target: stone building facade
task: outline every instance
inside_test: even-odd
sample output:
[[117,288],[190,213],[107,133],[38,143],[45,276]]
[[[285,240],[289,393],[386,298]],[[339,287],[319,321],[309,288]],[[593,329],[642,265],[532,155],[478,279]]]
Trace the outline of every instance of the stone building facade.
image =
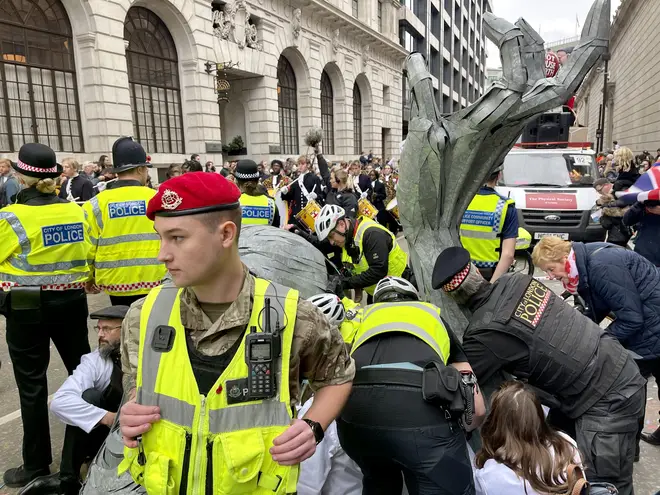
[[407,52],[398,42],[398,0],[205,0],[0,0],[0,156],[15,159],[21,143],[37,141],[48,144],[58,152],[58,157],[75,156],[82,161],[98,159],[101,154],[110,154],[112,142],[121,135],[132,135],[144,145],[154,164],[180,163],[195,152],[216,163],[223,162],[221,147],[240,135],[244,144],[243,155],[259,160],[295,156],[309,151],[304,143],[305,133],[313,126],[324,127],[324,153],[334,159],[355,157],[362,151],[372,150],[378,156],[397,157],[402,136],[402,65]]
[[[617,140],[620,145],[629,147],[635,152],[647,151],[653,152],[660,147],[660,93],[654,73],[654,69],[658,61],[657,39],[655,28],[660,22],[660,3],[656,0],[623,0],[616,14],[611,30],[609,73],[608,78],[608,98],[605,106],[604,149],[612,149],[613,140]],[[600,113],[603,103],[604,64],[602,63],[587,76],[577,95],[577,110],[579,124],[589,127],[588,140],[595,143]]]

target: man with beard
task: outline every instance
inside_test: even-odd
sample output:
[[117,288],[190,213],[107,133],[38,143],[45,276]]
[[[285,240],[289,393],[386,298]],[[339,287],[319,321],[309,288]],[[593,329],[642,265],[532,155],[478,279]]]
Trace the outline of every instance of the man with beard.
[[81,487],[80,468],[85,461],[94,457],[102,445],[114,422],[122,397],[122,376],[120,360],[120,347],[121,325],[129,307],[116,305],[91,314],[90,318],[98,321],[96,328],[98,335],[98,348],[94,351],[82,356],[81,363],[56,392],[50,405],[51,412],[66,424],[60,472],[36,478],[21,491],[20,495],[35,495],[58,494],[71,495],[78,494]]

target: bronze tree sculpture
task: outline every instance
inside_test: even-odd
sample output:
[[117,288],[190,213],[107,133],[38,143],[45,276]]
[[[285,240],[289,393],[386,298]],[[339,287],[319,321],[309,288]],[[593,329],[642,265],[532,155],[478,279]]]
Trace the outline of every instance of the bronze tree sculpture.
[[569,61],[554,78],[545,78],[545,53],[543,40],[523,18],[514,24],[488,13],[483,14],[487,36],[499,47],[504,77],[498,81],[473,105],[442,118],[435,103],[431,78],[422,55],[414,53],[406,58],[405,69],[411,94],[411,112],[408,135],[402,151],[399,182],[397,194],[401,221],[409,247],[412,265],[418,282],[431,301],[441,306],[444,316],[461,336],[467,321],[460,308],[442,293],[431,289],[431,275],[436,258],[444,248],[459,244],[458,231],[462,216],[469,203],[494,168],[498,166],[515,143],[528,122],[542,113],[562,105],[574,94],[587,74],[607,51],[610,19],[610,0],[595,0],[584,25],[580,43],[573,51]]

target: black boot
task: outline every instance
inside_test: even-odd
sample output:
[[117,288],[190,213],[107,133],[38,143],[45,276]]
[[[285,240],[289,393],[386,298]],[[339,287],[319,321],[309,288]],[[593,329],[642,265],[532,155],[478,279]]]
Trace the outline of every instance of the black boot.
[[9,469],[4,473],[3,480],[6,486],[14,488],[23,487],[31,481],[41,476],[46,476],[50,474],[50,472],[48,468],[32,471],[26,470],[23,465],[19,467]]
[[660,446],[660,428],[659,428],[654,431],[656,432],[650,433],[642,432],[641,437],[641,439],[650,444],[656,446]]
[[29,483],[20,491],[18,495],[56,495],[60,493],[60,480],[59,473],[54,473],[54,474],[39,477],[33,480]]

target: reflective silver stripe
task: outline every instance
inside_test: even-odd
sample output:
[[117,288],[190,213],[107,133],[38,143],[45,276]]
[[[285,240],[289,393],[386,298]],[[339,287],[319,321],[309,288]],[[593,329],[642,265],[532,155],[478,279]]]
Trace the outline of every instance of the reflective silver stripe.
[[134,258],[136,259],[121,260],[102,262],[96,262],[95,265],[96,269],[108,269],[126,267],[138,266],[159,265],[163,264],[156,258]]
[[235,431],[258,427],[279,426],[288,426],[292,420],[285,404],[279,401],[279,397],[274,399],[257,404],[238,405],[209,411],[209,427],[210,431],[215,433]]
[[15,268],[28,272],[51,272],[68,270],[72,268],[83,267],[88,265],[87,259],[81,260],[73,260],[64,262],[60,262],[41,264],[31,264],[25,260],[24,255],[18,255],[8,259],[8,263]]
[[379,311],[386,310],[391,310],[393,306],[397,306],[402,308],[413,308],[424,311],[435,319],[441,324],[443,324],[439,316],[437,311],[430,307],[422,303],[418,302],[404,302],[400,303],[389,303],[385,306],[376,305],[368,306],[364,312],[362,318],[362,322],[369,316]]
[[77,282],[82,278],[86,278],[87,274],[85,271],[80,273],[55,275],[15,275],[3,273],[0,273],[0,281],[7,282],[13,282],[20,285],[48,285],[67,284]]
[[101,211],[97,195],[89,200],[92,207],[93,213],[95,217],[97,225],[99,230],[102,231],[104,227]]
[[477,231],[461,228],[460,231],[460,236],[468,238],[485,239],[491,240],[498,238],[498,233],[491,231],[487,232],[481,231]]
[[7,221],[17,237],[21,248],[21,253],[26,256],[31,250],[29,239],[25,230],[17,216],[11,212],[4,212],[0,211],[0,219],[3,219]]
[[141,365],[142,384],[137,393],[137,401],[142,404],[149,405],[153,404],[146,400],[157,400],[155,392],[155,387],[162,353],[151,350],[151,344],[155,329],[160,325],[169,325],[169,320],[175,302],[179,292],[175,286],[171,285],[165,285],[158,293],[149,314],[145,336],[145,341],[141,343],[143,347],[143,357]]
[[155,233],[145,233],[141,234],[129,234],[112,237],[103,237],[98,240],[98,246],[105,246],[114,245],[118,244],[131,242],[150,241],[160,241],[159,235]]
[[390,331],[408,331],[428,344],[444,359],[443,353],[433,337],[422,328],[416,325],[408,323],[386,323],[375,327],[364,333],[360,337],[355,343],[353,347],[355,349],[364,342],[375,335]]
[[[141,404],[154,405],[160,407],[161,418],[182,426],[187,426],[192,428],[194,419],[195,410],[195,406],[169,396],[145,390],[143,382],[139,402]],[[150,354],[161,354],[150,350]]]

